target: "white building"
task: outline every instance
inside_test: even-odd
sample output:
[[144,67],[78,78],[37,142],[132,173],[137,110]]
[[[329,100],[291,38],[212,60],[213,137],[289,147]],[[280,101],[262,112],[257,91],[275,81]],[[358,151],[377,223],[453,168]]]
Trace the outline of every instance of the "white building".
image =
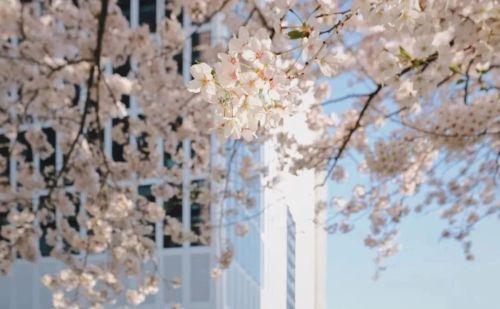
[[[326,197],[326,188],[322,186],[316,186],[324,180],[324,174],[311,171],[300,172],[295,176],[278,170],[274,144],[265,144],[264,155],[266,164],[275,174],[279,175],[281,180],[275,187],[264,191],[264,204],[266,208],[263,218],[265,227],[264,236],[265,241],[263,249],[264,266],[263,295],[261,299],[261,309],[273,308],[300,309],[304,308],[319,309],[326,309],[326,232],[318,222],[324,220],[325,212],[315,210],[320,208]],[[285,121],[284,130],[294,133],[297,139],[304,142],[311,139],[313,133],[308,131],[304,114],[299,114]]]
[[[315,188],[316,178],[315,172],[305,172],[297,176],[281,175],[282,181],[274,189],[263,189],[260,183],[256,182],[253,192],[258,207],[243,214],[238,218],[248,223],[250,232],[244,237],[235,237],[231,222],[224,222],[224,236],[233,242],[236,253],[233,263],[217,280],[211,278],[210,273],[213,266],[217,264],[217,255],[222,244],[214,237],[211,246],[203,246],[195,243],[173,244],[168,237],[163,235],[162,223],[156,224],[154,237],[157,244],[157,257],[160,274],[165,278],[181,278],[182,286],[177,289],[162,281],[159,293],[147,299],[139,308],[154,309],[165,309],[177,302],[187,309],[325,309],[325,259],[326,233],[314,223],[316,218],[315,206],[324,196],[324,191]],[[40,243],[43,255],[35,265],[22,260],[18,260],[7,277],[0,277],[0,309],[42,309],[51,308],[51,293],[39,282],[42,275],[60,270],[63,266],[48,256],[49,250],[43,236]],[[200,214],[196,204],[190,202],[188,188],[190,180],[185,180],[182,200],[167,204],[151,195],[151,186],[155,183],[154,179],[140,181],[137,187],[137,193],[169,209],[171,215],[177,216],[183,223],[185,229],[190,230]],[[119,0],[124,12],[133,27],[146,22],[153,31],[157,24],[165,15],[165,0]],[[273,166],[276,154],[270,143],[255,153],[250,153],[247,146],[240,148],[232,163],[237,166],[244,154],[256,156],[267,165]],[[196,29],[199,33],[194,39],[218,38],[224,32],[221,24],[216,21]],[[188,79],[192,53],[192,40],[187,40],[182,57],[182,73]],[[105,130],[106,150],[110,156],[121,155],[109,136],[114,123],[109,123]],[[33,197],[33,207],[41,207],[43,199],[42,195]],[[193,30],[189,21],[184,15],[183,23],[187,35]],[[57,146],[53,164],[60,164],[62,155]],[[134,99],[130,98],[129,116],[135,116]],[[290,125],[289,130],[305,130],[301,125]],[[115,307],[122,308],[126,307],[124,300],[120,300]],[[56,133],[47,128],[47,134],[56,139]],[[189,153],[189,144],[184,142],[185,153]],[[35,155],[32,159],[39,164],[43,163]],[[10,172],[15,178],[15,167]],[[228,201],[226,206],[231,207],[232,201]],[[203,179],[191,179],[191,181],[203,181]],[[238,186],[237,181],[230,185]]]

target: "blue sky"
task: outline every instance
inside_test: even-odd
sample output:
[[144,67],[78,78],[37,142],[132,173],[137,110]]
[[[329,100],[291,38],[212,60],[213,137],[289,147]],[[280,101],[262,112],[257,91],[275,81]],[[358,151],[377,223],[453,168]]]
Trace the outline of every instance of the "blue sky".
[[346,235],[333,235],[328,238],[327,295],[328,309],[496,309],[500,308],[500,226],[497,218],[492,218],[480,224],[473,238],[473,251],[477,260],[471,263],[464,259],[460,245],[454,241],[440,241],[439,236],[443,225],[434,215],[418,215],[408,219],[401,225],[402,231],[400,238],[403,248],[399,254],[387,261],[388,268],[377,282],[370,279],[375,269],[372,261],[373,253],[363,246],[362,241],[367,231],[368,223],[364,221],[358,224],[356,230]]
[[[440,220],[437,213],[429,214],[413,214],[403,220],[399,239],[403,250],[396,256],[386,261],[388,268],[378,281],[373,281],[372,276],[376,268],[372,260],[375,254],[362,244],[370,225],[366,219],[358,221],[355,230],[345,235],[338,234],[330,236],[328,240],[327,289],[327,309],[500,309],[500,218],[490,218],[479,224],[477,229],[473,234],[473,251],[476,259],[473,263],[466,261],[459,243],[452,240],[440,240],[439,237],[444,227],[445,222]],[[353,184],[357,182],[355,166],[351,163],[345,167],[351,176],[345,185],[330,183],[328,187],[330,194],[349,195]],[[343,77],[332,82],[332,98],[340,97],[348,93],[364,93],[368,90],[358,87],[348,89],[347,78]],[[342,110],[348,103],[342,103],[343,107],[339,105],[329,106],[327,110]]]

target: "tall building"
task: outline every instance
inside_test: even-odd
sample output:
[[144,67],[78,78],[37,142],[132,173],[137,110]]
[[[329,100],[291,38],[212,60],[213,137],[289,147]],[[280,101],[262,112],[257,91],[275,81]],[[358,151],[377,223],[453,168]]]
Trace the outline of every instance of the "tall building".
[[[178,288],[173,288],[168,282],[162,281],[158,294],[149,296],[139,308],[154,309],[166,309],[177,303],[186,309],[324,309],[325,238],[325,232],[314,223],[317,216],[314,206],[324,198],[324,192],[315,187],[317,176],[313,171],[293,176],[276,171],[276,153],[272,144],[255,149],[241,144],[230,161],[226,157],[214,154],[212,159],[226,164],[231,171],[237,171],[247,156],[270,166],[281,178],[280,184],[272,189],[264,188],[262,179],[255,178],[250,189],[246,188],[255,202],[255,207],[241,212],[238,216],[215,223],[221,229],[222,237],[213,237],[209,246],[194,242],[186,242],[181,245],[176,244],[167,236],[163,235],[162,222],[156,225],[152,236],[156,243],[156,256],[159,274],[166,279],[179,278],[183,284]],[[51,308],[51,292],[41,284],[40,279],[45,273],[55,273],[64,267],[48,255],[52,247],[47,242],[47,229],[57,227],[39,225],[43,233],[39,245],[42,256],[35,265],[19,259],[6,277],[0,277],[0,309],[42,309]],[[155,198],[152,193],[152,186],[159,180],[153,179],[140,180],[135,190],[138,194],[164,208],[170,216],[177,218],[186,230],[193,230],[202,217],[199,205],[191,202],[189,192],[192,183],[201,183],[205,180],[186,174],[182,187],[184,193],[181,199],[166,202]],[[218,18],[214,18],[211,23],[195,27],[191,25],[188,16],[184,15],[182,21],[185,33],[197,32],[185,44],[182,54],[178,58],[180,72],[186,80],[190,80],[189,67],[197,56],[193,46],[200,43],[214,42],[226,33]],[[167,13],[166,0],[120,0],[119,3],[132,28],[147,23],[153,33]],[[234,260],[218,279],[211,279],[211,270],[216,265],[220,249],[225,245],[223,239],[228,239],[232,242],[235,252]],[[47,127],[44,131],[55,147],[55,154],[44,161],[32,154],[27,154],[27,158],[40,166],[62,164],[62,153],[57,144],[57,132]],[[106,153],[115,160],[122,160],[123,147],[111,140],[111,130],[125,120],[115,119],[106,125],[104,135]],[[138,117],[138,110],[133,98],[124,98],[128,106],[127,117]],[[245,237],[238,236],[234,228],[237,222],[245,222],[249,228]],[[43,192],[33,198],[33,207],[44,207],[44,197]],[[237,201],[228,198],[224,209],[238,208]],[[242,184],[236,175],[229,185],[237,189]],[[121,298],[113,308],[124,308],[128,304]],[[288,130],[306,130],[303,125],[289,125]],[[130,68],[125,65],[115,70],[125,75]],[[85,197],[74,194],[69,198],[82,202]],[[169,164],[167,154],[159,150],[165,164]],[[16,168],[10,168],[10,179],[15,179]],[[189,153],[189,143],[183,143],[184,153]],[[0,229],[4,219],[0,215]],[[90,257],[98,261],[103,257]],[[212,218],[216,218],[218,214],[212,213]],[[132,279],[128,284],[133,287]],[[75,217],[74,226],[78,224]]]
[[[320,223],[324,218],[325,214],[322,210],[326,195],[326,187],[317,185],[324,180],[324,174],[311,171],[303,171],[295,175],[280,171],[280,167],[276,165],[277,161],[275,147],[271,142],[264,146],[264,160],[271,171],[280,178],[280,182],[275,186],[265,189],[263,193],[264,206],[266,210],[263,214],[265,229],[263,235],[264,240],[263,253],[264,266],[263,279],[263,287],[260,308],[295,309],[309,308],[314,309],[326,309],[326,232]],[[304,114],[300,113],[285,120],[283,129],[294,134],[299,141],[306,142],[312,139],[314,133],[308,130]],[[306,96],[303,102],[307,102]]]

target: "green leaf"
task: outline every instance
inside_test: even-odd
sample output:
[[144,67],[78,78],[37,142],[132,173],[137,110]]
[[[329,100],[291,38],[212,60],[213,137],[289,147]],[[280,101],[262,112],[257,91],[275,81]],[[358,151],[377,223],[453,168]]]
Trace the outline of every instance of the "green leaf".
[[415,59],[411,60],[411,63],[413,68],[417,68],[425,64],[425,61],[421,59]]
[[457,74],[461,74],[460,70],[458,66],[459,65],[454,64],[449,67],[449,68],[453,73]]
[[459,79],[456,83],[456,85],[459,85],[465,82],[465,80],[463,79]]
[[412,61],[412,57],[411,56],[404,48],[400,46],[399,48],[400,56],[403,60],[410,62]]
[[484,70],[483,68],[483,70],[479,69],[476,68],[476,72],[481,75],[482,75],[488,72],[488,70]]
[[291,30],[293,31],[288,32],[288,36],[291,40],[295,40],[300,39],[306,37],[307,37],[307,33],[303,31],[295,30]]

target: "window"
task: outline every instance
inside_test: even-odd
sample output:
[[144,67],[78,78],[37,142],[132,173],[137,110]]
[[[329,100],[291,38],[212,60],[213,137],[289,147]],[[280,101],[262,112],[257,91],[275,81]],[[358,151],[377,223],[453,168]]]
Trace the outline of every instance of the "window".
[[[209,218],[209,205],[204,205],[198,201],[198,199],[203,190],[206,189],[204,180],[201,179],[199,180],[192,181],[190,195],[191,205],[190,209],[191,213],[191,231],[198,236],[202,236],[204,225],[208,222]],[[190,244],[193,246],[197,246],[208,245],[210,241],[209,235],[206,235],[204,238]]]
[[[155,197],[152,193],[152,190],[151,185],[143,185],[138,187],[138,193],[140,197],[139,198],[137,202],[138,203],[146,203],[148,202],[153,203],[157,202]],[[147,223],[151,230],[151,232],[146,236],[148,237],[154,241],[156,239],[155,230],[156,232],[156,227],[154,223],[150,222]]]
[[[26,132],[20,132],[17,137],[17,144],[21,146],[21,150],[19,159],[23,160],[22,161],[22,162],[31,163],[33,162],[33,151],[31,146],[27,140],[26,137]],[[17,163],[20,164],[20,162]]]
[[42,131],[47,141],[51,148],[52,149],[46,149],[47,153],[51,154],[47,156],[43,155],[40,156],[40,172],[46,182],[55,177],[56,153],[56,132],[51,128],[43,128]]
[[9,240],[3,237],[1,231],[2,233],[2,227],[8,225],[9,223],[7,219],[8,214],[8,210],[1,209],[0,212],[0,241],[7,241]]
[[[94,125],[91,126],[87,128],[86,132],[84,134],[88,142],[88,143],[100,148],[104,143],[104,130],[99,128],[99,127],[94,124]],[[97,171],[99,175],[102,175],[104,171],[103,170],[102,168],[98,168]],[[65,185],[69,185],[69,182],[68,184]]]
[[100,145],[103,143],[104,139],[104,132],[103,130],[99,131],[97,127],[98,126],[91,126],[89,127],[88,127],[85,133],[85,136],[89,143],[91,143],[95,145]]
[[0,185],[6,185],[9,183],[10,165],[9,154],[10,142],[9,138],[4,135],[0,135]]
[[129,116],[122,118],[114,118],[112,121],[112,157],[114,161],[122,162],[126,162],[125,155],[125,146],[129,144],[129,133],[128,135],[129,127]]
[[200,44],[200,34],[197,32],[196,32],[191,35],[192,51],[191,64],[195,64],[198,61],[200,61],[200,50],[199,52],[198,47]]
[[156,32],[156,0],[141,0],[139,3],[139,23],[140,25],[144,25],[144,24],[148,25],[150,30],[152,33]]
[[[191,246],[207,246],[210,242],[210,237],[205,233],[202,235],[204,229],[204,225],[209,221],[209,207],[203,204],[197,200],[203,190],[206,189],[204,180],[196,180],[191,182],[190,201],[191,199],[190,213],[190,220],[191,232],[198,236],[202,236],[200,240],[191,242]],[[183,214],[182,189],[180,185],[178,185],[179,193],[175,196],[171,198],[163,204],[166,216],[176,219],[181,225],[184,221]],[[182,245],[177,242],[169,235],[164,235],[163,248],[181,247]],[[167,226],[168,222],[166,219],[163,224]]]
[[[37,216],[39,220],[39,226],[42,234],[39,240],[39,245],[41,256],[46,257],[50,256],[51,252],[57,244],[57,238],[55,234],[56,229],[63,229],[65,225],[60,223],[64,220],[67,222],[69,227],[72,231],[72,233],[80,231],[80,226],[77,219],[81,207],[79,194],[75,193],[66,192],[63,198],[65,200],[59,200],[56,202],[60,205],[64,203],[69,203],[68,207],[72,207],[74,211],[73,214],[67,215],[59,215],[60,219],[57,219],[57,213],[52,202],[45,195],[38,198],[38,207]],[[79,254],[79,252],[72,244],[72,239],[63,237],[62,242],[62,251],[73,254]],[[62,230],[62,235],[71,235],[70,233],[66,233]]]
[[210,31],[206,31],[204,32],[198,32],[193,34],[192,37],[192,64],[194,64],[201,61],[206,61],[206,60],[202,51],[202,49],[208,46],[211,46],[211,36]]
[[[174,158],[179,152],[182,148],[182,142],[180,142],[176,145],[175,149],[175,153],[169,152],[164,149],[170,146],[174,146],[172,145],[168,145],[164,141],[163,147],[164,151],[163,152],[163,166],[168,167],[166,168],[170,169],[177,165],[180,167],[182,166],[182,162],[177,162]],[[175,122],[170,124],[171,127],[173,131],[176,131],[178,127],[182,126],[182,118],[178,117]],[[171,148],[170,151],[172,151]]]
[[[183,73],[183,53],[181,49],[181,52],[174,56],[174,59],[177,64],[177,70],[178,74],[182,75]],[[168,3],[166,3],[165,8],[165,16],[166,18],[170,18],[172,12],[171,11]],[[181,13],[177,16],[177,20],[179,21],[182,26],[183,22],[183,14],[181,10]]]
[[118,0],[118,3],[117,3],[126,19],[130,21],[130,1],[132,0]]
[[[148,132],[144,131],[141,131],[135,139],[140,160],[145,161],[150,159],[150,155],[151,153],[156,151],[155,143],[151,139],[151,137]],[[143,115],[139,115],[138,118],[146,123],[145,120],[145,116]]]
[[39,240],[39,245],[41,256],[44,257],[50,256],[50,254],[56,243],[56,240],[53,233],[56,229],[56,213],[54,207],[49,202],[46,195],[39,197],[38,213],[39,223],[42,234]]
[[166,152],[165,151],[163,161],[163,165],[169,169],[176,165],[176,161],[174,161],[171,154]]
[[[80,226],[77,219],[80,209],[80,201],[79,194],[73,193],[68,193],[70,192],[66,193],[67,202],[71,203],[74,208],[74,214],[62,218],[63,220],[67,220],[68,223],[70,228],[77,232],[80,230]],[[74,254],[78,254],[80,252],[77,250],[71,245],[70,240],[64,239],[63,240],[63,250],[70,253]]]
[[[262,241],[260,221],[261,219],[261,211],[259,202],[260,188],[260,178],[258,174],[249,169],[250,174],[242,173],[242,167],[253,166],[253,163],[261,161],[259,157],[255,157],[254,146],[237,142],[226,143],[225,155],[228,159],[226,163],[226,169],[231,172],[229,180],[229,189],[233,192],[243,192],[241,197],[232,197],[225,201],[228,212],[233,213],[227,221],[228,225],[226,231],[235,247],[235,260],[254,282],[260,285],[262,269],[261,266],[261,257]],[[238,236],[235,225],[238,222],[242,222],[247,225],[248,230],[246,235],[242,236]],[[255,202],[249,203],[250,198]],[[249,161],[252,157],[253,161]]]
[[[21,132],[17,135],[17,139],[15,147],[20,151],[18,152],[14,151],[14,155],[16,159],[16,167],[18,172],[18,176],[21,172],[25,175],[30,175],[33,171],[34,156],[32,147],[26,138],[26,132]],[[22,187],[22,183],[18,182],[17,183],[18,186]]]
[[[131,71],[131,59],[129,55],[127,58],[123,60],[123,63],[116,63],[113,72],[115,74],[117,74],[123,77],[128,77]],[[126,108],[130,108],[130,96],[126,95],[122,95],[120,100],[121,102]]]
[[[182,200],[179,196],[175,196],[163,203],[164,210],[166,215],[177,220],[181,225],[183,221]],[[166,248],[180,247],[183,245],[174,241],[170,235],[163,235],[163,247]],[[167,225],[167,221],[165,218],[164,223],[165,227]]]

